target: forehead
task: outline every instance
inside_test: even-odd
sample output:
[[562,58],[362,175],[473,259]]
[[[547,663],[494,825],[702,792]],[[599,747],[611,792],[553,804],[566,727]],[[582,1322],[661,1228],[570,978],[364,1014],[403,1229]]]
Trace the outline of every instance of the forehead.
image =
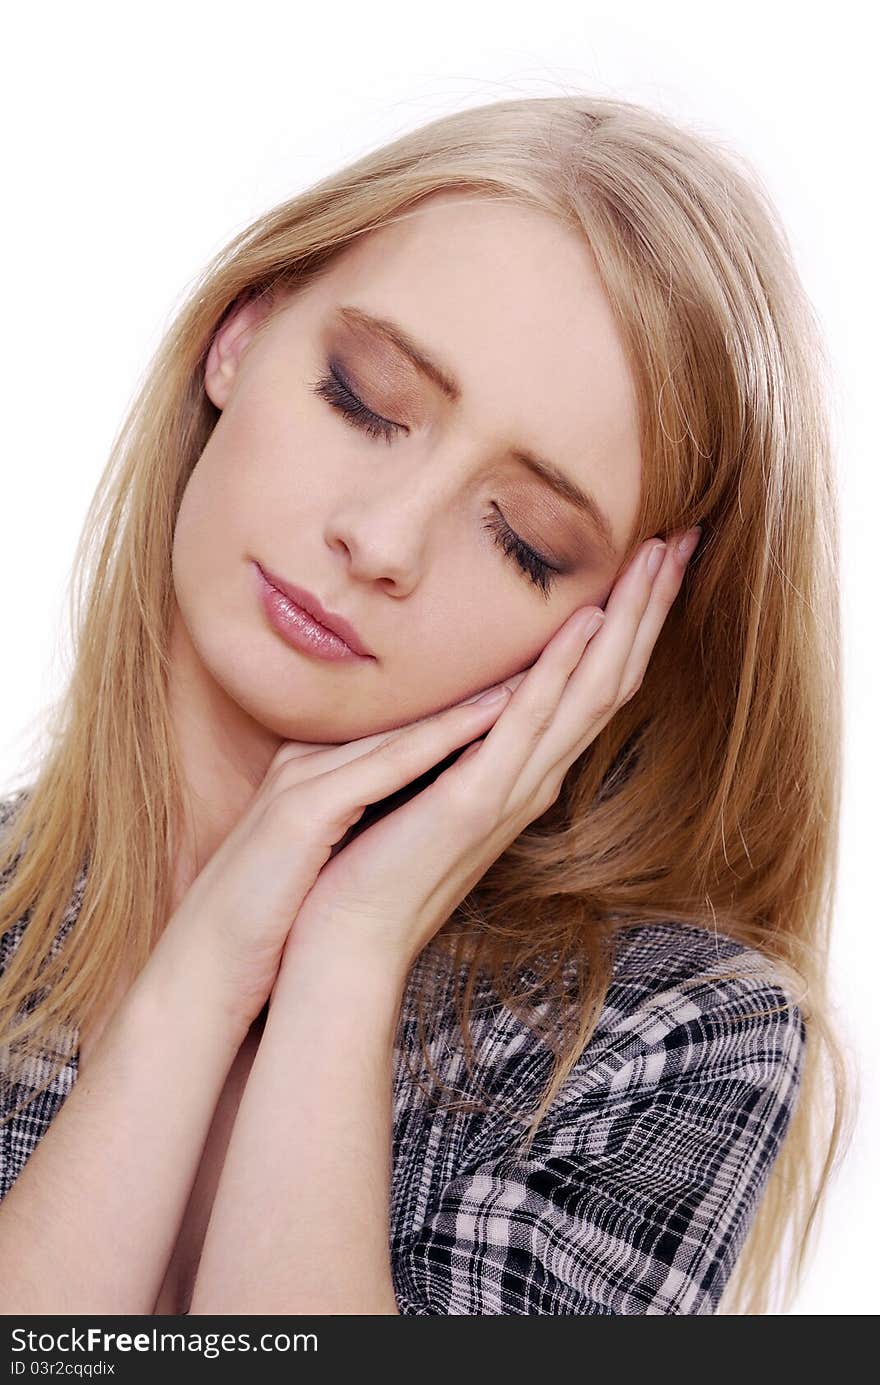
[[626,383],[628,373],[613,315],[586,240],[548,215],[528,207],[472,195],[438,193],[388,225],[366,232],[337,256],[329,275],[336,291],[369,288],[378,295],[386,293],[431,315],[423,321],[438,333],[466,335],[474,345],[490,345],[511,365],[519,355],[533,368],[547,363],[559,368],[565,355],[574,350],[584,366],[597,359],[613,365]]
[[395,320],[452,371],[462,388],[460,407],[475,428],[511,445],[530,447],[603,494],[617,541],[623,545],[635,514],[640,481],[639,432],[634,382],[615,320],[586,239],[544,213],[516,204],[458,192],[436,194],[391,224],[365,233],[338,255],[327,273],[315,283],[313,306],[332,320],[332,310],[344,303]]

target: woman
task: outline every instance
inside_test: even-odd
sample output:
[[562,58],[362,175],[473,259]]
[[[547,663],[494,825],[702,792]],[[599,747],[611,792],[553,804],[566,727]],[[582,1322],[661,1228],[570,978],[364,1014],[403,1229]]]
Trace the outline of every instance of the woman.
[[[76,559],[94,558],[80,609],[76,661],[49,752],[5,807],[2,1011],[5,1083],[0,1258],[3,1312],[140,1313],[712,1313],[771,1311],[777,1276],[790,1303],[841,1135],[846,1079],[828,1014],[827,965],[839,787],[836,507],[818,334],[783,233],[756,182],[704,139],[630,102],[563,96],[500,102],[440,119],[363,158],[257,220],[209,265],[163,342],[102,479]],[[832,1066],[834,1106],[825,1111],[822,1060]]]

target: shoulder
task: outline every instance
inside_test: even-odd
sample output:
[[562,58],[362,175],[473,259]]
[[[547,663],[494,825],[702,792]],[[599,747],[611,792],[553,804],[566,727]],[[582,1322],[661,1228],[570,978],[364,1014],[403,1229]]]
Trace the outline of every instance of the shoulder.
[[25,787],[0,795],[0,837],[2,837],[6,826],[14,817],[29,795],[30,790]]
[[[60,927],[52,942],[51,951],[54,956],[62,945],[78,917],[84,893],[88,864],[84,862],[73,887],[72,893],[66,904]],[[4,971],[20,942],[31,917],[29,909],[23,916],[13,921],[0,936],[0,976]],[[25,787],[0,797],[0,844],[18,812],[23,808],[32,789]],[[13,858],[0,873],[0,891],[11,880],[30,840],[26,835],[24,841]]]
[[[730,1071],[737,1060],[756,1080],[797,1079],[807,1031],[795,984],[777,962],[726,934],[687,924],[660,922],[624,929],[616,936],[612,976],[596,1027],[556,1100],[557,1106],[625,1085],[699,1073],[705,1078],[717,1065]],[[536,1095],[548,1075],[551,1055],[544,1041],[508,1007],[493,1000],[491,992],[481,981],[474,990],[479,1002],[471,1026],[474,1054],[487,1074],[492,1094],[502,1102],[507,1095],[516,1110],[531,1093],[522,1084],[528,1075]],[[456,1023],[451,988],[454,977],[441,974],[442,982],[430,1005],[440,1029],[431,1054],[438,1061],[455,1056],[460,1045],[449,1038]],[[413,992],[425,982],[427,971],[419,970],[414,976],[403,1010],[403,1035],[414,1039]]]
[[[426,1136],[418,1160],[419,1200],[403,1235],[393,1268],[401,1313],[701,1314],[715,1312],[790,1122],[801,1068],[806,1030],[796,992],[773,961],[731,937],[671,922],[628,929],[618,936],[612,979],[597,1026],[548,1109],[527,1154],[518,1143],[549,1073],[549,1055],[526,1027],[501,1006],[485,1021],[479,1045],[480,1075],[496,1099],[488,1116],[447,1115],[436,1139]],[[435,1048],[436,1066],[462,1083],[457,1043]],[[417,1128],[410,1119],[397,1147],[401,1161],[408,1157]],[[444,1157],[431,1159],[443,1141]]]
[[[9,1048],[0,1044],[0,1201],[4,1198],[59,1110],[76,1081],[77,1067],[75,1053],[60,1069],[48,1084],[44,1085],[51,1071],[47,1057],[30,1057],[22,1070],[9,1068]],[[23,936],[31,917],[27,911],[0,934],[0,977],[4,973]],[[29,794],[28,788],[0,797],[0,839]],[[83,877],[82,873],[77,888],[65,914],[62,928],[52,945],[55,950],[77,916]],[[22,855],[20,851],[0,876],[0,888],[11,878]]]
[[[2,841],[8,827],[25,801],[29,791],[25,788],[0,796],[0,841]],[[0,976],[3,973],[10,957],[19,943],[28,920],[26,916],[17,920],[0,935]],[[20,852],[0,873],[0,890],[11,879],[20,858]]]
[[716,1017],[721,1029],[785,1015],[792,1030],[805,1034],[799,982],[790,970],[770,956],[726,934],[692,925],[672,923],[645,925],[620,934],[613,975],[603,1018],[605,1027],[639,1030],[650,1016],[643,1038],[654,1039],[704,1018]]
[[[30,792],[29,788],[23,788],[0,795],[0,843],[15,820],[17,814],[25,804]],[[14,861],[0,876],[0,886],[8,878],[14,866]]]
[[642,1089],[672,1082],[699,1084],[707,1101],[713,1100],[713,1083],[742,1082],[757,1092],[772,1086],[786,1107],[793,1103],[801,1075],[807,1031],[796,983],[778,962],[730,936],[691,925],[658,923],[627,930],[619,936],[613,975],[599,1022],[562,1096],[562,1103],[588,1100],[591,1093]]

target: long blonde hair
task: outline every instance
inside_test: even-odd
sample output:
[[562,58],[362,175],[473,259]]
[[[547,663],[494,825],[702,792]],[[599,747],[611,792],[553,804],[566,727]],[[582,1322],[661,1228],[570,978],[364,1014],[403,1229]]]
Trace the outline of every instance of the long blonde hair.
[[[826,1185],[845,1144],[850,1084],[828,994],[829,937],[836,881],[841,749],[837,506],[828,404],[830,373],[821,336],[774,208],[748,165],[710,139],[630,101],[568,95],[498,101],[435,120],[369,154],[256,219],[218,254],[195,283],[152,360],[102,474],[76,551],[70,597],[75,657],[66,689],[46,715],[50,738],[0,847],[0,932],[30,918],[0,985],[0,1030],[9,1054],[46,1051],[110,997],[125,965],[144,966],[168,916],[183,785],[167,695],[174,525],[183,490],[219,416],[202,383],[211,338],[232,309],[250,297],[297,291],[353,239],[408,213],[430,193],[453,188],[536,207],[584,236],[592,249],[636,379],[641,421],[643,493],[632,542],[699,522],[704,536],[637,692],[571,768],[557,802],[499,858],[433,941],[465,966],[468,983],[458,1012],[466,1038],[475,976],[487,974],[499,999],[541,1030],[519,977],[533,967],[562,1021],[552,1077],[531,1126],[532,1133],[596,1027],[610,982],[616,935],[639,923],[670,920],[718,929],[762,952],[786,978],[809,1031],[799,1101],[720,1311],[761,1313],[789,1306],[802,1276]],[[84,862],[88,868],[75,928],[58,948],[59,934]]]

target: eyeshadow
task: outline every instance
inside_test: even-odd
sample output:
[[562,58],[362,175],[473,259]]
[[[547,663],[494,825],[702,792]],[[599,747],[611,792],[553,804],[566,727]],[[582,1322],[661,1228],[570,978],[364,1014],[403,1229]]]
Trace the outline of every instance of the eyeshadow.
[[[436,361],[397,323],[388,318],[377,316],[353,305],[340,305],[335,312],[335,320],[345,334],[360,342],[390,385],[394,372],[388,357],[407,360],[419,374],[431,380],[454,403],[462,397],[462,388],[449,369]],[[587,520],[591,541],[598,544],[604,559],[616,563],[617,557],[610,521],[594,497],[580,486],[561,468],[554,463],[537,457],[530,449],[514,448],[509,455]],[[394,380],[394,387],[414,417],[418,414],[418,390],[407,388],[405,382],[410,373],[406,371]]]

